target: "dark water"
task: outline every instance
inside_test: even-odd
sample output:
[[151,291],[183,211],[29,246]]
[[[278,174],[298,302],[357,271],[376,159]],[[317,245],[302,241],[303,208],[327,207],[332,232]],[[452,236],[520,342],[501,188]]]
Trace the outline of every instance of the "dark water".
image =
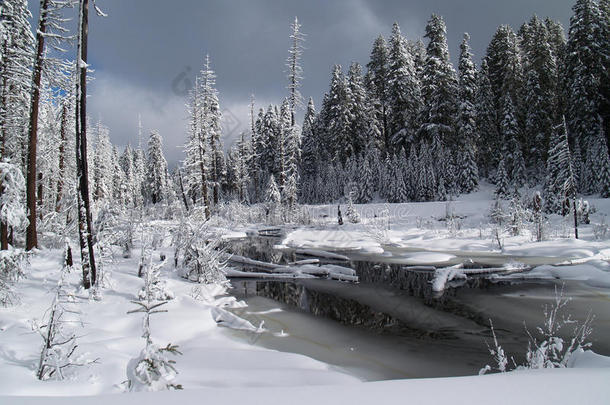
[[[532,332],[543,322],[543,305],[552,303],[556,288],[564,290],[564,294],[573,297],[568,309],[573,319],[584,320],[590,311],[596,315],[592,337],[593,349],[598,353],[610,356],[610,300],[606,291],[584,286],[575,282],[561,284],[546,281],[534,282],[495,283],[484,277],[476,277],[450,284],[442,295],[434,294],[431,288],[431,272],[414,270],[401,265],[357,260],[339,264],[355,269],[360,283],[348,283],[322,279],[274,280],[232,279],[232,294],[248,303],[248,308],[236,311],[257,326],[262,320],[271,333],[248,337],[241,332],[235,332],[257,344],[279,350],[301,353],[343,368],[367,380],[413,377],[429,377],[476,374],[482,366],[491,362],[487,345],[491,342],[490,323],[491,319],[501,344],[517,363],[523,361],[528,339],[525,327]],[[283,264],[306,258],[291,250],[279,251],[273,248],[279,241],[272,238],[258,238],[228,247],[232,252],[258,260]],[[290,336],[276,336],[283,332]]]

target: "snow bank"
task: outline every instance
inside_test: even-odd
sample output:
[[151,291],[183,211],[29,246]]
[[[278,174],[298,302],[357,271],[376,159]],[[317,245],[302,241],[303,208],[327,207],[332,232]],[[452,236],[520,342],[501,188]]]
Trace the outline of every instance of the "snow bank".
[[[607,405],[610,397],[610,369],[546,369],[531,371],[521,371],[502,374],[468,377],[432,379],[397,380],[356,384],[348,386],[326,386],[266,387],[212,388],[178,391],[166,391],[155,393],[134,393],[93,397],[50,397],[46,398],[24,397],[0,398],[0,402],[15,405],[105,405],[109,403],[116,405],[131,405],[135,403],[144,403],[148,405],[165,405],[169,403],[177,403],[184,405],[207,403],[216,405],[244,403],[255,405],[273,405],[278,404],[309,405],[313,403],[328,404],[337,403],[354,405],[373,404],[406,403],[411,404],[468,405],[485,402],[501,405],[577,404],[598,405]],[[303,384],[307,383],[307,374],[303,373]]]

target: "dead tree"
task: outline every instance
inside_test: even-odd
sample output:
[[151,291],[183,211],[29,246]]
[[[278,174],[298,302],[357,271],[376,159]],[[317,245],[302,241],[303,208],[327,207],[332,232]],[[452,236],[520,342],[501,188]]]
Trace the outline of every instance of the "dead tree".
[[[87,126],[86,101],[87,69],[87,50],[88,28],[89,0],[80,0],[77,59],[76,104],[76,155],[78,199],[79,242],[80,246],[83,278],[83,286],[87,289],[96,284],[96,271],[94,251],[92,219],[89,195],[89,185],[87,155],[87,136],[86,132]],[[98,15],[103,15],[103,13],[93,4]]]
[[40,15],[38,23],[36,38],[37,44],[32,83],[32,93],[30,111],[30,116],[28,140],[28,153],[26,185],[26,202],[28,209],[28,217],[29,223],[26,232],[26,250],[30,250],[34,248],[38,247],[37,232],[37,219],[36,212],[37,208],[36,193],[37,171],[36,165],[37,151],[37,141],[38,123],[40,92],[45,36],[47,29],[49,0],[41,0],[40,5]]

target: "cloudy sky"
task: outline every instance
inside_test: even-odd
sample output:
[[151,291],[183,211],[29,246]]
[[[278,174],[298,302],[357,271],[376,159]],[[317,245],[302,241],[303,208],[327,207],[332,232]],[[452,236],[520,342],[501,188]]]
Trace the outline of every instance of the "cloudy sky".
[[[100,119],[110,128],[113,144],[137,143],[138,113],[141,117],[146,136],[151,129],[158,129],[164,138],[167,157],[172,165],[182,159],[182,146],[186,138],[185,89],[189,87],[201,66],[205,53],[209,54],[217,74],[217,87],[220,93],[221,108],[226,111],[227,145],[246,126],[250,94],[255,94],[257,107],[281,102],[286,93],[286,84],[284,63],[289,45],[289,26],[297,15],[307,38],[303,61],[304,77],[302,93],[305,98],[312,96],[317,104],[328,87],[331,66],[337,63],[347,66],[352,60],[366,65],[373,41],[380,33],[387,37],[395,20],[399,23],[403,34],[412,40],[421,37],[430,14],[435,13],[443,16],[447,25],[449,43],[452,59],[456,57],[463,32],[470,32],[475,57],[480,59],[497,25],[510,24],[516,29],[533,14],[559,20],[567,30],[573,0],[380,0],[170,0],[97,0],[98,5],[109,15],[106,19],[91,15],[89,61],[95,71],[95,79],[90,88],[89,108],[92,119]],[[29,0],[32,12],[37,18],[38,0]]]

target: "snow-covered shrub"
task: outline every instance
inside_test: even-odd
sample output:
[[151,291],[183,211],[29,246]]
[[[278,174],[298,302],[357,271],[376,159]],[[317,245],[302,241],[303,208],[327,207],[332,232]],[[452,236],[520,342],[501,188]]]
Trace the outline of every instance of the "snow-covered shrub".
[[17,295],[14,287],[14,283],[24,276],[24,268],[27,264],[28,256],[26,252],[21,249],[12,249],[0,251],[0,306],[6,306],[14,304],[17,300]]
[[166,281],[160,278],[160,269],[164,266],[166,262],[165,260],[160,263],[152,263],[152,254],[147,257],[144,262],[144,267],[142,271],[142,276],[144,279],[144,285],[138,294],[139,300],[148,302],[155,301],[166,301],[175,298],[174,293],[167,288]]
[[[593,316],[589,315],[582,323],[572,319],[569,314],[564,315],[564,311],[571,299],[563,296],[563,289],[558,292],[556,288],[554,301],[552,305],[544,307],[544,324],[536,328],[536,337],[526,329],[529,339],[526,355],[526,362],[518,367],[513,360],[513,369],[565,368],[570,366],[570,361],[573,354],[579,351],[587,349],[592,345],[587,341],[592,332],[592,326]],[[509,371],[507,357],[498,342],[492,324],[491,329],[494,340],[494,348],[490,347],[489,350],[497,366],[492,368],[488,365],[481,369],[480,374],[494,369],[501,372]],[[571,329],[570,337],[565,339],[563,329]]]
[[40,356],[37,374],[39,380],[57,379],[61,380],[65,378],[65,374],[66,370],[72,367],[85,365],[91,363],[89,360],[84,362],[77,358],[76,354],[77,344],[77,336],[73,331],[65,326],[70,323],[78,323],[78,320],[66,320],[64,316],[68,313],[71,315],[78,314],[75,310],[66,308],[68,304],[74,300],[73,295],[68,292],[65,280],[67,275],[71,271],[71,266],[63,266],[57,286],[53,301],[45,316],[47,318],[44,324],[33,322],[32,326],[35,331],[39,333],[43,340],[43,345]]
[[368,218],[365,224],[365,228],[368,234],[375,240],[381,244],[389,243],[390,218],[390,214],[389,205],[385,204],[383,209],[379,212],[375,214],[373,218]]
[[543,210],[542,198],[540,192],[536,191],[533,195],[531,206],[533,223],[534,227],[534,231],[535,239],[539,242],[543,240],[545,236],[545,229],[544,227],[545,223],[545,219],[542,208]]
[[353,204],[352,194],[351,192],[348,196],[347,206],[346,210],[346,214],[347,218],[350,223],[359,223],[360,221],[360,216],[356,210]]
[[577,218],[579,223],[582,224],[590,224],[590,217],[591,209],[588,201],[580,199],[578,202],[577,207]]
[[267,207],[266,213],[267,223],[274,224],[278,222],[281,212],[281,194],[279,189],[276,183],[273,174],[270,178],[267,190],[265,196],[265,202]]
[[602,214],[601,221],[601,222],[593,225],[593,232],[595,239],[600,240],[606,239],[608,234],[608,225],[606,222],[606,216]]
[[0,182],[2,189],[0,196],[0,221],[16,231],[22,231],[28,226],[28,222],[26,210],[26,205],[23,197],[25,196],[25,180],[19,166],[6,162],[0,162]]
[[207,224],[199,225],[194,225],[188,221],[182,221],[179,227],[174,231],[173,242],[175,250],[174,255],[175,266],[182,268],[182,276],[190,281],[207,284],[216,283],[225,284],[227,281],[225,273],[226,263],[224,250],[220,248],[220,238],[211,232]]
[[[536,328],[538,338],[528,333],[530,340],[526,357],[526,368],[536,369],[541,368],[564,368],[569,366],[569,362],[573,353],[582,349],[588,349],[592,344],[587,341],[592,332],[592,326],[593,316],[589,315],[582,324],[572,319],[569,314],[563,315],[564,308],[569,304],[571,299],[563,296],[563,288],[560,292],[556,290],[554,304],[544,307],[545,320],[543,325]],[[565,328],[572,328],[570,337],[566,341],[560,335]]]
[[[493,366],[487,365],[479,371],[479,375],[482,375],[489,371],[495,370],[496,371],[503,372],[507,371],[508,363],[508,358],[505,352],[499,343],[492,322],[490,318],[490,327],[493,339],[493,347],[488,345],[488,349],[492,357],[495,364],[494,368]],[[514,365],[514,358],[513,363]]]
[[130,391],[156,391],[170,389],[182,389],[182,385],[174,383],[175,378],[178,373],[175,367],[175,361],[170,359],[168,355],[181,355],[177,345],[168,344],[164,348],[154,344],[151,338],[150,319],[150,315],[168,311],[157,309],[161,306],[167,304],[167,301],[153,303],[145,302],[131,301],[140,308],[128,312],[128,314],[133,313],[144,313],[143,332],[142,336],[146,342],[144,349],[140,352],[139,356],[131,360],[127,366],[128,387]]
[[262,205],[258,204],[254,205],[246,205],[234,200],[233,200],[219,204],[216,210],[216,215],[211,219],[221,218],[233,224],[239,224],[260,223],[265,221],[265,210]]
[[491,206],[489,215],[491,223],[501,226],[506,222],[507,216],[505,212],[504,208],[500,199],[496,198]]
[[509,231],[512,236],[517,236],[521,234],[524,228],[524,223],[529,220],[530,212],[522,205],[521,199],[519,195],[515,194],[510,201],[508,222],[507,226]]
[[112,245],[120,247],[123,251],[123,256],[126,258],[131,257],[131,253],[134,243],[133,242],[137,224],[137,214],[134,209],[126,212],[119,207],[106,204],[100,208],[95,224],[97,242],[108,248]]

